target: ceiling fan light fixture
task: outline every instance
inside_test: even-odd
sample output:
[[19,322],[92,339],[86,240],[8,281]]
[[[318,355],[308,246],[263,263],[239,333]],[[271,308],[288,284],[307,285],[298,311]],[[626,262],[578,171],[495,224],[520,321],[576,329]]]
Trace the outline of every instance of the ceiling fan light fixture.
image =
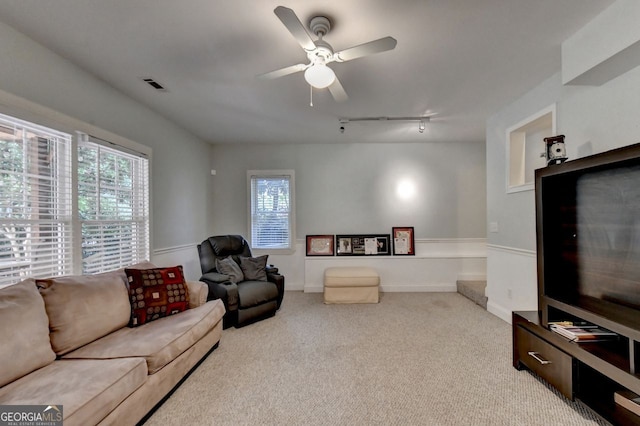
[[317,63],[307,68],[304,74],[305,79],[313,88],[321,89],[325,88],[329,86],[335,81],[336,77],[334,71],[323,63]]

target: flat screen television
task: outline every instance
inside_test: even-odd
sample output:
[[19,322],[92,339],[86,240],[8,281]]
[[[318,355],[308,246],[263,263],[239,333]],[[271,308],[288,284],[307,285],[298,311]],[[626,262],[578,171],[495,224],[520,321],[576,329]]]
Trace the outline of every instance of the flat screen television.
[[535,184],[536,198],[537,253],[539,304],[543,326],[547,326],[549,321],[569,320],[573,317],[601,325],[622,333],[640,333],[640,143],[536,170]]

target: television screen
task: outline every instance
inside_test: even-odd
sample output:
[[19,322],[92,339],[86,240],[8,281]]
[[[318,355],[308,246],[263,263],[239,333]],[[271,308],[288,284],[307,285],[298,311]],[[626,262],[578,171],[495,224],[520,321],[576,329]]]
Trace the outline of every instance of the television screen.
[[538,247],[539,277],[541,289],[541,309],[555,300],[604,317],[615,316],[629,326],[640,330],[640,144],[629,147],[538,170],[536,174],[536,197],[538,221]]
[[624,304],[640,308],[640,164],[627,167],[620,167],[584,174],[577,179],[576,190],[576,221],[578,272],[578,293],[582,295]]

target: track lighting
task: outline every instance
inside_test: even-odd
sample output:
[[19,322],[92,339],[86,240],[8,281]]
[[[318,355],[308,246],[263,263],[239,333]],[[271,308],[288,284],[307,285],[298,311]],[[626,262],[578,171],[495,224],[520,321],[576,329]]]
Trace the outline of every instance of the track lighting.
[[342,134],[344,131],[344,125],[351,122],[366,121],[375,121],[379,122],[384,121],[402,121],[411,122],[415,121],[418,122],[418,129],[420,133],[424,133],[426,127],[426,123],[430,121],[430,116],[404,117],[390,117],[383,116],[379,117],[371,117],[349,118],[339,118],[340,126],[341,124],[340,130]]

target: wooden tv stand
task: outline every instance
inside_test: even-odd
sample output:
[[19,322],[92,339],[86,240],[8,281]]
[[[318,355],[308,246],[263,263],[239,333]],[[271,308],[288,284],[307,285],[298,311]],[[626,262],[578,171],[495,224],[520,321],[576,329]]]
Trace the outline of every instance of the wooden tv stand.
[[575,343],[541,326],[540,313],[536,311],[512,312],[513,344],[513,366],[519,370],[527,368],[556,388],[564,395],[572,400],[577,398],[601,416],[614,424],[625,425],[640,425],[640,415],[635,414],[614,401],[614,394],[632,392],[640,396],[640,376],[634,366],[638,348],[638,342],[621,334],[619,339],[609,342]]

